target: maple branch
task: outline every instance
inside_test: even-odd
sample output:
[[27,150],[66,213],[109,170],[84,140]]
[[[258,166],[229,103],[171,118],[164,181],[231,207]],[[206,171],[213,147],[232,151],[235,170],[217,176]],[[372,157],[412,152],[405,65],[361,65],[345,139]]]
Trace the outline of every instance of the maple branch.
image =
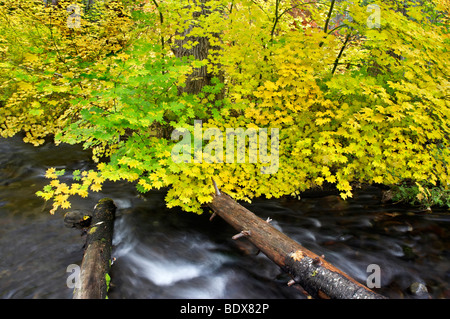
[[282,15],[278,15],[279,5],[281,0],[276,0],[275,9],[275,14],[274,23],[271,32],[271,41],[273,41],[273,37],[275,32],[276,25],[277,25],[279,20],[281,16]]
[[339,29],[343,27],[348,27],[348,25],[344,24],[342,24],[338,26],[328,32],[328,34],[330,34]]
[[344,43],[334,63],[334,64],[332,72],[332,76],[334,74],[336,70],[339,63],[339,59],[340,59],[347,44],[350,38],[351,34],[349,33],[346,38]]
[[[164,22],[164,18],[162,13],[156,0],[153,0],[153,2],[159,13],[159,16],[161,27],[162,28]],[[163,35],[161,35],[161,39],[160,39],[162,47],[163,50],[165,45],[165,44]]]
[[[326,22],[324,28],[324,33],[329,34],[328,32],[329,20],[330,22],[332,12],[334,7],[335,1],[336,0],[332,0],[329,11],[327,17]],[[323,41],[319,44],[319,48],[320,46],[321,48],[324,43],[324,41]],[[332,30],[333,32],[336,28]],[[326,38],[326,37],[327,36],[323,37]]]
[[328,30],[329,20],[330,22],[332,12],[334,7],[335,1],[336,0],[332,0],[328,14],[324,29],[324,31],[326,34]]

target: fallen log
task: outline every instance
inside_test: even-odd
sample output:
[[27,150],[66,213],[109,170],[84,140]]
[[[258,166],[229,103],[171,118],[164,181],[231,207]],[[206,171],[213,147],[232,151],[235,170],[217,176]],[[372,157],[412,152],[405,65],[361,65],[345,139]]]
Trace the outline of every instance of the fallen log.
[[331,299],[384,299],[385,297],[374,292],[328,262],[321,256],[315,254],[270,225],[270,220],[264,221],[246,208],[240,205],[225,193],[220,192],[213,179],[215,190],[213,200],[209,205],[214,214],[218,215],[239,232],[234,238],[246,237],[252,243],[263,253],[292,277],[288,285],[298,284],[309,294],[314,298]]
[[109,285],[109,271],[111,263],[111,254],[114,220],[116,207],[113,201],[107,197],[99,201],[95,207],[90,225],[87,231],[87,235],[85,249],[81,266],[80,275],[80,283],[79,288],[75,288],[73,294],[73,299],[105,299],[107,296],[107,292]]

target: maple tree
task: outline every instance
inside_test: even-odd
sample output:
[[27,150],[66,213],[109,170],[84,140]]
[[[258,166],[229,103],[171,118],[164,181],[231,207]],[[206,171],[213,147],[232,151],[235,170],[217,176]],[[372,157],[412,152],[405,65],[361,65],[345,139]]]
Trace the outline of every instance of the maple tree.
[[[25,130],[25,141],[40,145],[46,135],[54,134],[56,143],[81,143],[92,151],[97,170],[67,172],[50,168],[45,175],[52,180],[38,195],[47,200],[53,199],[53,210],[70,207],[69,195],[87,196],[90,191],[99,191],[105,181],[127,180],[134,183],[141,193],[167,186],[167,206],[202,213],[201,205],[212,200],[211,176],[221,189],[239,200],[249,200],[256,196],[277,197],[296,194],[327,182],[336,185],[343,198],[351,197],[353,182],[397,185],[407,180],[423,185],[437,185],[447,189],[449,184],[449,48],[448,1],[284,1],[280,0],[200,1],[93,1],[88,8],[84,1],[58,1],[58,6],[44,5],[42,1],[3,1],[0,7],[1,78],[0,97],[1,135],[6,137]],[[170,139],[174,129],[183,128],[194,134],[194,120],[203,120],[203,129],[216,128],[223,133],[228,128],[277,128],[279,132],[278,169],[275,174],[261,173],[262,161],[244,163],[217,161],[176,163],[171,156],[176,140]],[[65,172],[73,176],[71,183],[60,182]],[[75,17],[67,8],[75,3],[79,11]]]

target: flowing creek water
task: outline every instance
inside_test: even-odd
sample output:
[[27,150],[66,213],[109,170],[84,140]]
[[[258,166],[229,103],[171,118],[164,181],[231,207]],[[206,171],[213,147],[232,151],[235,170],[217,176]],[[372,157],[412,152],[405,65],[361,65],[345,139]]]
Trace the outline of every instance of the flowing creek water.
[[[106,184],[101,192],[91,194],[87,199],[76,198],[72,199],[72,208],[90,211],[101,197],[111,197],[118,207],[113,243],[113,256],[116,260],[111,269],[110,298],[307,298],[297,289],[286,285],[289,278],[273,263],[243,239],[234,242],[231,238],[236,232],[218,217],[209,223],[209,214],[198,215],[165,208],[163,191],[139,195],[133,185],[118,182]],[[419,298],[410,293],[408,287],[415,282],[425,284],[431,298],[450,298],[450,212],[444,209],[425,212],[415,208],[381,203],[381,191],[375,187],[356,192],[353,199],[345,201],[334,195],[296,199],[258,199],[246,207],[262,218],[271,217],[275,226],[307,248],[320,255],[354,278],[364,283],[370,274],[367,270],[367,265],[376,264],[380,267],[381,288],[376,291],[390,298]],[[77,146],[62,145],[57,147],[50,143],[38,148],[23,143],[19,137],[0,139],[0,298],[72,298],[72,289],[67,287],[67,267],[72,264],[81,265],[85,237],[80,236],[80,231],[63,227],[63,213],[49,215],[50,206],[34,194],[49,182],[43,177],[48,167],[64,168],[69,172],[76,169],[86,169],[92,166],[88,153]]]

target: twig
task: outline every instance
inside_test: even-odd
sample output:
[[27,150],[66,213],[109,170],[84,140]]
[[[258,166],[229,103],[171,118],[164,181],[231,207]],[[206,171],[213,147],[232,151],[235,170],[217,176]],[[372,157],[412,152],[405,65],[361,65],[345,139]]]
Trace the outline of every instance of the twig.
[[335,1],[336,0],[332,0],[328,14],[324,29],[324,31],[326,34],[328,30],[329,20],[330,22],[332,12],[334,7]]
[[213,178],[212,176],[211,179],[213,183],[215,191],[215,195],[218,196],[222,195],[221,194],[219,188],[218,188],[216,183]]
[[346,38],[344,43],[335,61],[334,66],[332,71],[332,75],[334,74],[337,68],[339,61],[348,42],[350,38],[351,34],[349,33]]
[[247,237],[251,235],[251,232],[246,230],[244,230],[239,233],[233,236],[232,239],[234,240],[238,239],[242,237]]

